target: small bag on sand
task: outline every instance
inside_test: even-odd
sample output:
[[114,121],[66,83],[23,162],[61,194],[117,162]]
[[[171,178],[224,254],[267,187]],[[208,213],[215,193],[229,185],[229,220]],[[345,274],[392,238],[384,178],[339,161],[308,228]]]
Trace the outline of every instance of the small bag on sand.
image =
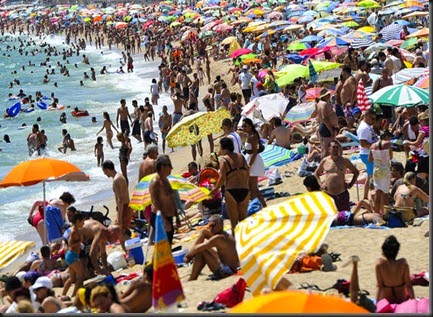
[[246,287],[246,281],[242,278],[240,278],[234,285],[221,292],[215,297],[214,302],[225,305],[226,307],[230,308],[235,306],[243,301]]

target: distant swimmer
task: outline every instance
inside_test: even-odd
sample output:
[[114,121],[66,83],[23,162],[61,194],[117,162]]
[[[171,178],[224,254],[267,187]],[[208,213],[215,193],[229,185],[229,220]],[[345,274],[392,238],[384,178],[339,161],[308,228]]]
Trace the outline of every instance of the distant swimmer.
[[103,67],[100,72],[100,74],[106,74],[108,72],[106,66],[103,66]]

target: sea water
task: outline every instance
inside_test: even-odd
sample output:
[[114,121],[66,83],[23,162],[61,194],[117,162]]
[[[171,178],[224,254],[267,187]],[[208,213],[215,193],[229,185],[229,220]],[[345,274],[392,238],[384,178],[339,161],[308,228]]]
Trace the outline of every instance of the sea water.
[[[134,72],[128,74],[124,65],[125,74],[117,74],[122,56],[120,50],[97,49],[93,46],[87,46],[85,51],[80,51],[80,56],[68,57],[69,65],[64,61],[62,55],[51,56],[47,66],[39,66],[46,57],[43,52],[32,56],[30,52],[35,46],[25,46],[23,50],[29,52],[27,56],[19,54],[17,36],[9,35],[8,40],[1,36],[0,51],[0,139],[6,134],[10,135],[11,144],[0,141],[0,180],[16,165],[30,159],[26,140],[33,124],[38,123],[48,137],[46,156],[67,161],[75,165],[91,177],[89,182],[50,182],[46,184],[46,199],[58,198],[65,190],[71,192],[76,198],[75,206],[82,210],[89,210],[93,204],[95,210],[106,212],[102,206],[113,198],[112,181],[104,175],[101,168],[97,166],[94,154],[94,146],[97,138],[96,133],[101,129],[103,121],[102,113],[107,110],[111,119],[115,125],[117,109],[122,98],[126,100],[130,113],[134,111],[130,101],[136,99],[139,105],[143,105],[145,96],[150,98],[150,86],[152,78],[158,78],[158,67],[160,61],[144,62],[141,54],[134,57]],[[35,228],[31,227],[27,222],[29,211],[35,200],[43,200],[43,185],[40,183],[32,186],[0,189],[0,242],[15,239],[34,240],[40,244]],[[15,118],[3,118],[3,114],[7,108],[13,105],[17,100],[8,100],[8,93],[16,95],[20,89],[34,98],[36,90],[49,97],[53,91],[59,100],[59,104],[71,107],[63,110],[49,111],[39,109],[35,104],[35,111],[28,113],[20,112]],[[131,191],[138,174],[138,166],[142,158],[144,145],[131,136],[133,149],[128,169]],[[119,157],[119,142],[113,137],[114,149],[107,147],[104,130],[103,133],[105,158],[115,162],[116,170],[120,172]],[[44,42],[56,47],[59,51],[70,48],[59,35],[36,39],[36,49],[44,50],[40,45]],[[69,148],[66,155],[57,150],[62,141],[61,129],[67,129],[74,141],[77,150],[72,153]],[[156,121],[163,105],[167,105],[170,113],[174,109],[168,94],[162,92],[158,107],[154,106]],[[71,112],[75,107],[89,111],[88,117],[72,117]],[[42,81],[49,64],[57,73],[49,76],[50,82],[44,85]],[[66,77],[59,73],[58,61],[67,66],[71,77]],[[90,75],[90,66],[96,70],[96,81],[84,80],[83,73]],[[8,89],[9,84],[15,79],[19,80],[21,85]],[[67,123],[63,124],[58,120],[62,112],[66,113]],[[83,54],[89,57],[90,65],[83,64]],[[100,71],[104,65],[110,74],[101,75]],[[6,50],[6,45],[15,46],[17,50]],[[153,123],[155,132],[159,134],[157,121]],[[97,123],[91,123],[91,117],[96,117]],[[28,66],[30,60],[37,66]],[[85,86],[79,86],[82,79]],[[26,123],[27,127],[23,128],[22,123]],[[11,74],[15,69],[18,74]],[[37,122],[38,116],[42,121]],[[58,87],[53,86],[55,81]]]

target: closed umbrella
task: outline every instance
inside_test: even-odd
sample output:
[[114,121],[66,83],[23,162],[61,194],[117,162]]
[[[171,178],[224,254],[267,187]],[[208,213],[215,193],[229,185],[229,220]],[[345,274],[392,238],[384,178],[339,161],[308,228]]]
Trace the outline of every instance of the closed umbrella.
[[361,111],[363,113],[368,110],[371,106],[371,105],[367,97],[367,96],[363,82],[363,80],[361,80],[358,82],[357,91],[357,101],[358,107]]
[[398,85],[387,86],[377,91],[369,97],[373,103],[382,104],[387,104],[395,106],[411,107],[420,104],[429,104],[429,92],[423,89],[411,86],[402,84]]

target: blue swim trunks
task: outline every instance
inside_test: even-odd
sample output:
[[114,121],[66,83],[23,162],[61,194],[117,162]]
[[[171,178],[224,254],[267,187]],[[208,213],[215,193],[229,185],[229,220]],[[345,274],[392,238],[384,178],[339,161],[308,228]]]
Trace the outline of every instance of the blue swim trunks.
[[65,260],[68,266],[72,265],[75,262],[79,260],[79,254],[72,251],[67,251],[66,255],[65,256]]

